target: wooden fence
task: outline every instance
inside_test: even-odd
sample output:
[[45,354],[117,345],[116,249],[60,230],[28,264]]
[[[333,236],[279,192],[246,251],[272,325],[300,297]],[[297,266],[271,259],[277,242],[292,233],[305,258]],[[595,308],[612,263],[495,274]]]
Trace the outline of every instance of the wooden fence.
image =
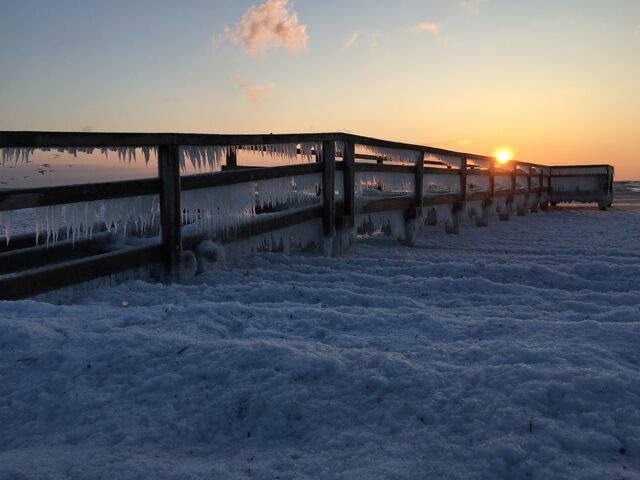
[[[445,226],[450,233],[457,233],[462,215],[472,216],[478,226],[486,225],[495,212],[505,221],[513,211],[520,215],[562,201],[596,201],[603,210],[612,202],[613,167],[605,165],[569,167],[555,167],[516,161],[502,167],[491,157],[340,133],[268,135],[0,132],[0,149],[80,149],[85,151],[109,147],[157,149],[158,178],[38,188],[0,190],[0,213],[13,210],[149,195],[159,195],[160,235],[141,245],[116,248],[105,240],[110,225],[100,225],[90,238],[43,245],[40,231],[28,237],[18,236],[0,247],[0,300],[18,299],[153,263],[163,262],[169,279],[179,275],[182,251],[193,250],[206,237],[232,241],[250,238],[317,219],[321,220],[325,242],[335,242],[336,234],[355,230],[358,218],[385,212],[401,212],[407,223],[419,221],[435,224],[438,212],[447,211]],[[321,176],[317,203],[285,207],[276,215],[261,215],[259,210],[233,228],[186,234],[181,193],[313,174]],[[252,148],[271,153],[280,145],[293,146],[294,159],[300,159],[302,145],[313,145],[314,161],[274,167],[239,167],[236,159],[240,148]],[[210,146],[225,147],[226,160],[220,172],[180,176],[181,148],[197,148]],[[400,191],[387,190],[382,184],[372,185],[381,195],[363,195],[364,179],[385,176],[411,180],[411,188]]]

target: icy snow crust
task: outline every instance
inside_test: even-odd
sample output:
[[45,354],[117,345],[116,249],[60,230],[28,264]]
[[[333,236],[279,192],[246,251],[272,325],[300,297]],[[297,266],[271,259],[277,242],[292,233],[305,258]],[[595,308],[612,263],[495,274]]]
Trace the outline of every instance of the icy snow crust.
[[404,247],[384,236],[364,237],[342,257],[328,258],[315,254],[261,254],[200,275],[187,285],[163,285],[132,281],[113,288],[81,294],[69,306],[27,301],[0,303],[0,478],[92,479],[255,478],[499,478],[568,479],[637,478],[640,467],[640,386],[639,353],[640,208],[634,209],[564,208],[490,224],[489,228],[464,227],[458,236],[445,235],[438,226],[422,229],[415,248]]

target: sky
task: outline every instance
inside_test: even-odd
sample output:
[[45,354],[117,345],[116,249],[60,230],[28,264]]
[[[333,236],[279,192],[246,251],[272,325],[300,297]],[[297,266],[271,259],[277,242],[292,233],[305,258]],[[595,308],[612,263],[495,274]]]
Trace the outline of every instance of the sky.
[[640,179],[640,0],[536,0],[397,0],[246,0],[135,0],[0,0],[0,130],[125,131],[153,132],[266,133],[340,131],[481,154],[491,155],[500,147],[512,148],[518,160],[550,164],[610,163],[616,167],[616,179]]

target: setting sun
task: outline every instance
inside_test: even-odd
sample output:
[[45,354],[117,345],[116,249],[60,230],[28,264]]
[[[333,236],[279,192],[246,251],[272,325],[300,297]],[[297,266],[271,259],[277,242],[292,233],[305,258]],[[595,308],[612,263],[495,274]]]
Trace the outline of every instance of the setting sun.
[[495,152],[495,156],[499,164],[505,164],[507,163],[512,159],[513,155],[511,150],[502,148],[504,149],[500,149]]

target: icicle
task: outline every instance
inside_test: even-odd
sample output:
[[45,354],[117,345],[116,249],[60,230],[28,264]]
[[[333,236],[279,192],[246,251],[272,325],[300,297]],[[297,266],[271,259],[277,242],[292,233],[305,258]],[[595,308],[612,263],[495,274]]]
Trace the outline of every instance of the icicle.
[[437,162],[447,166],[451,168],[460,168],[462,164],[462,158],[454,156],[437,154],[430,154],[425,155],[425,161],[433,162]]
[[293,177],[286,177],[282,178],[277,178],[266,180],[257,181],[257,193],[258,203],[261,207],[282,205],[290,202],[293,191]]
[[405,237],[405,225],[404,212],[400,211],[389,211],[377,213],[356,215],[355,219],[355,223],[357,230],[360,234],[372,234],[378,232],[382,232],[396,239],[403,240]]
[[405,193],[409,193],[414,191],[414,175],[410,173],[374,172],[355,172],[355,181],[356,195],[362,195],[367,190],[371,189],[388,192]]
[[263,157],[266,156],[282,160],[287,160],[291,163],[298,163],[298,145],[300,149],[300,154],[303,160],[310,161],[313,157],[314,151],[316,148],[316,143],[304,143],[300,144],[290,143],[285,144],[274,144],[252,145],[241,145],[240,149],[250,152],[259,152]]
[[253,182],[239,184],[185,191],[181,192],[181,205],[183,209],[183,223],[194,223],[199,231],[216,232],[220,230],[225,231],[233,227],[238,227],[249,217],[255,215],[255,186]]
[[460,177],[456,175],[444,174],[425,174],[423,181],[423,189],[426,194],[432,194],[455,193],[460,191]]
[[181,169],[185,170],[187,159],[195,170],[201,171],[207,168],[211,172],[220,171],[222,162],[226,159],[227,147],[219,146],[182,146],[180,149],[180,163]]
[[40,233],[45,232],[47,244],[57,242],[60,229],[64,227],[68,238],[75,242],[82,234],[82,238],[90,238],[93,233],[93,227],[96,222],[104,221],[108,229],[122,229],[122,233],[126,238],[128,231],[127,223],[132,220],[137,233],[144,233],[148,226],[152,225],[159,212],[159,195],[148,195],[68,204],[39,207],[35,208],[35,219],[36,243]]
[[408,150],[391,148],[377,147],[359,144],[355,147],[357,152],[377,156],[389,161],[399,162],[404,164],[413,165],[415,164],[418,153],[413,150]]
[[37,149],[28,147],[13,147],[9,148],[4,148],[0,149],[2,152],[1,156],[3,167],[5,164],[16,165],[22,163],[26,164],[30,163],[30,156]]
[[0,225],[4,230],[4,235],[6,239],[6,243],[8,246],[10,241],[12,230],[12,211],[0,211]]

